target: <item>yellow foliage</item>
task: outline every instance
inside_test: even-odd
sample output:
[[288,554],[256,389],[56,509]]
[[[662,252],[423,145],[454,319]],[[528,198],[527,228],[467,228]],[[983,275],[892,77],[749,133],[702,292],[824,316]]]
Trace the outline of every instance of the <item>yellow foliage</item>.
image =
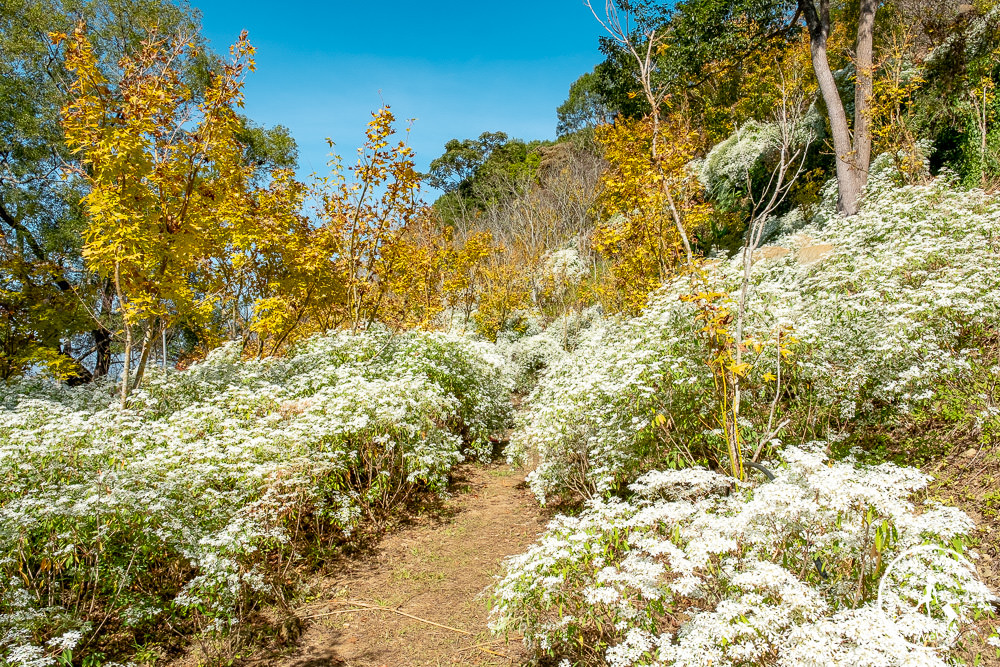
[[231,60],[214,73],[199,100],[185,81],[177,65],[194,55],[192,44],[183,36],[161,37],[152,32],[135,53],[122,57],[113,83],[104,75],[81,24],[72,35],[53,34],[53,41],[66,44],[66,67],[72,75],[70,100],[61,111],[67,145],[80,159],[74,173],[90,187],[82,202],[87,216],[83,253],[88,268],[114,285],[125,336],[122,401],[127,400],[134,326],[143,330],[140,375],[156,330],[182,320],[196,326],[208,324],[218,295],[216,270],[225,260],[232,232],[246,222],[249,168],[243,165],[242,147],[234,137],[239,124],[234,108],[241,106],[244,72],[253,70],[253,50],[243,33],[231,50]]
[[239,320],[239,305],[249,300],[252,317],[249,329],[257,338],[257,354],[274,354],[294,341],[338,326],[343,320],[330,306],[344,301],[344,288],[332,257],[332,244],[324,229],[314,225],[302,212],[308,192],[306,185],[296,180],[290,169],[273,172],[270,185],[256,193],[252,223],[233,239],[232,274],[228,281],[234,288],[230,304],[233,320]]
[[597,288],[607,310],[634,313],[644,307],[648,293],[657,287],[683,261],[681,239],[672,215],[676,212],[689,236],[707,229],[712,209],[701,197],[701,188],[687,166],[697,151],[700,141],[699,134],[690,128],[680,113],[671,113],[660,124],[659,165],[652,159],[653,125],[651,121],[619,119],[614,124],[598,127],[595,135],[604,148],[609,165],[603,179],[603,189],[595,205],[603,221],[594,231],[593,248],[611,261],[610,282]]
[[[738,341],[734,334],[737,327],[738,308],[728,293],[709,289],[705,274],[699,270],[694,277],[696,281],[692,292],[681,296],[682,301],[695,305],[695,321],[704,324],[698,332],[706,347],[706,363],[711,371],[714,383],[716,407],[715,421],[722,430],[728,451],[730,470],[734,477],[742,478],[744,473],[743,460],[744,434],[738,415],[739,393],[775,382],[780,382],[774,391],[780,391],[781,364],[789,360],[793,353],[792,348],[798,342],[786,327],[779,328],[773,338],[766,340],[747,338]],[[772,346],[777,350],[777,375],[761,368],[764,348]],[[743,355],[751,350],[755,353],[748,362]],[[696,289],[699,282],[702,290]]]
[[417,195],[421,178],[414,168],[411,149],[403,140],[390,145],[395,118],[387,105],[373,114],[367,128],[365,145],[358,149],[358,161],[348,169],[353,177],[347,178],[339,155],[332,157],[330,164],[332,174],[319,180],[311,195],[320,201],[319,219],[325,243],[332,255],[336,272],[343,287],[343,302],[329,306],[341,310],[341,318],[355,330],[378,320],[386,298],[393,286],[395,274],[405,265],[407,258],[402,243],[408,229],[430,215]]
[[729,132],[749,120],[769,120],[785,99],[814,95],[817,89],[811,58],[810,40],[807,29],[802,27],[793,41],[773,40],[747,54],[747,59],[742,65],[743,76],[740,81],[740,93],[732,110],[733,126],[728,128]]
[[[403,141],[392,144],[394,116],[387,106],[372,114],[365,145],[358,149],[358,161],[345,170],[338,155],[330,159],[331,175],[319,179],[312,188],[295,181],[291,172],[276,172],[268,189],[258,192],[254,226],[237,247],[246,258],[233,265],[249,281],[250,293],[260,295],[254,300],[252,330],[257,337],[258,354],[275,354],[296,341],[320,332],[344,326],[356,330],[380,321],[393,328],[428,326],[443,309],[441,285],[450,250],[450,238],[418,198],[419,176],[414,168],[411,148]],[[319,202],[317,219],[311,220],[301,212],[309,198]]]
[[480,270],[482,289],[477,298],[477,310],[472,314],[478,330],[484,337],[495,341],[499,332],[507,328],[518,329],[521,323],[512,320],[518,311],[529,309],[532,303],[531,273],[524,270],[523,264],[515,262],[503,257],[503,248],[499,247],[494,254],[487,258]]
[[912,50],[913,37],[910,30],[892,34],[891,42],[885,48],[882,60],[873,67],[873,89],[869,109],[874,153],[889,153],[896,156],[898,169],[909,179],[917,178],[923,171],[922,159],[916,145],[916,136],[910,128],[909,119],[912,97],[925,81],[918,70],[911,66],[909,54]]
[[243,72],[253,69],[252,50],[244,34],[232,48],[232,61],[213,77],[198,103],[173,63],[190,54],[190,45],[182,38],[160,38],[152,34],[137,53],[121,59],[121,77],[113,87],[102,73],[82,26],[70,37],[55,35],[56,40],[67,42],[66,65],[75,78],[71,85],[72,99],[62,111],[67,143],[80,158],[79,174],[91,187],[83,202],[88,216],[83,253],[89,267],[102,277],[112,277],[119,287],[120,305],[127,323],[201,316],[214,295],[195,284],[195,278],[210,273],[212,261],[224,255],[230,231],[245,219],[245,184],[248,173],[242,162],[241,146],[232,138],[238,122],[233,107],[242,105]]
[[386,251],[384,261],[388,283],[387,302],[380,316],[381,321],[386,322],[397,328],[430,327],[445,307],[442,285],[452,251],[450,230],[442,228],[431,214],[430,209],[421,209],[420,215],[402,230]]
[[445,303],[449,308],[459,308],[465,319],[469,318],[475,308],[478,295],[483,291],[484,275],[484,261],[497,251],[491,231],[486,230],[469,233],[459,247],[453,242],[447,257],[447,266],[443,281],[443,290]]

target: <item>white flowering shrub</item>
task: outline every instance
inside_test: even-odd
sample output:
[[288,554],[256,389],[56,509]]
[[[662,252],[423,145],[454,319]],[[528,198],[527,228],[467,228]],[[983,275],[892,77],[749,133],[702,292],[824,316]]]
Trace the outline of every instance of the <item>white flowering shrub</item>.
[[810,243],[831,245],[829,254],[817,263],[801,263],[791,254],[760,267],[752,308],[767,323],[787,324],[802,342],[800,367],[823,403],[839,406],[843,418],[890,404],[907,411],[915,400],[926,397],[932,383],[947,374],[966,367],[979,342],[977,334],[995,327],[1000,309],[1000,246],[994,241],[1000,233],[1000,198],[975,190],[957,191],[943,178],[926,185],[896,188],[867,201],[864,213],[849,219],[832,216],[804,234],[815,236]]
[[662,454],[676,461],[676,452],[664,451],[656,434],[655,414],[674,414],[685,423],[699,418],[701,397],[712,378],[698,358],[699,344],[694,335],[694,316],[691,308],[678,303],[676,308],[649,309],[643,316],[626,324],[611,320],[583,332],[573,353],[554,360],[542,380],[529,397],[530,410],[523,415],[512,442],[515,450],[538,452],[540,465],[527,478],[534,493],[543,503],[549,496],[570,493],[590,497],[607,493],[657,464],[663,464]]
[[513,379],[515,390],[522,393],[528,392],[536,383],[542,372],[567,354],[554,330],[548,329],[540,333],[511,340],[498,340],[498,347],[507,359],[508,371]]
[[[977,190],[959,191],[944,177],[922,185],[898,187],[888,181],[876,183],[861,215],[842,219],[826,208],[796,234],[778,238],[776,251],[754,263],[745,332],[751,364],[743,383],[742,429],[747,443],[767,437],[771,404],[778,391],[777,417],[792,419],[799,433],[822,424],[843,427],[858,416],[908,411],[931,395],[935,382],[968,368],[984,336],[995,330],[1000,313],[1000,197]],[[528,481],[539,499],[562,494],[596,497],[623,488],[648,469],[714,461],[724,442],[712,397],[716,391],[695,303],[680,298],[694,292],[720,292],[732,303],[741,278],[740,258],[707,264],[703,279],[680,277],[659,289],[642,315],[628,322],[610,322],[583,339],[575,353],[554,363],[533,394],[514,441],[522,450],[539,452],[541,462]],[[780,360],[776,340],[783,333],[798,339],[791,356]]]
[[489,450],[489,435],[506,427],[510,412],[509,387],[501,359],[486,345],[447,335],[415,332],[395,336],[376,331],[360,335],[337,334],[308,340],[289,358],[242,362],[235,347],[224,347],[185,372],[152,373],[126,411],[118,408],[110,385],[71,388],[33,381],[0,388],[0,651],[0,664],[44,666],[82,639],[90,647],[101,644],[95,633],[139,631],[169,623],[189,630],[226,629],[257,599],[281,595],[288,584],[288,566],[310,545],[331,544],[366,520],[378,520],[419,487],[444,492],[450,468],[468,453]]
[[559,285],[572,285],[579,282],[587,275],[588,269],[584,259],[580,255],[578,248],[574,245],[570,245],[549,253],[543,260],[541,277],[543,281]]
[[[777,157],[782,145],[782,129],[778,123],[750,120],[712,148],[704,159],[694,163],[700,183],[711,195],[714,201],[732,205],[746,189],[748,173],[753,178],[767,178],[766,165]],[[813,144],[824,135],[824,122],[822,112],[814,104],[793,128],[793,138],[796,145]]]
[[632,499],[592,500],[578,517],[559,516],[528,552],[510,559],[495,591],[491,627],[499,633],[521,633],[534,652],[562,659],[561,664],[605,664],[617,667],[756,665],[943,665],[962,628],[977,614],[988,610],[992,596],[956,549],[973,523],[955,508],[913,502],[914,493],[924,488],[929,479],[914,469],[894,466],[858,467],[851,461],[832,463],[814,447],[788,447],[774,482],[746,484],[702,468],[648,472],[631,485]]
[[601,316],[599,307],[591,307],[584,310],[568,312],[553,320],[543,330],[519,337],[498,336],[497,345],[498,352],[505,357],[508,371],[514,384],[515,391],[526,394],[535,387],[543,372],[577,348],[582,337],[594,335],[590,329],[602,326],[605,321]]

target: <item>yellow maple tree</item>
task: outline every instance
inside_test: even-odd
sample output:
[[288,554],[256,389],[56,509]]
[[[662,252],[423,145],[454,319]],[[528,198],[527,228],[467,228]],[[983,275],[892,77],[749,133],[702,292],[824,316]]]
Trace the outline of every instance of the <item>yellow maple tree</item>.
[[[213,265],[225,255],[231,229],[245,221],[247,169],[242,162],[242,147],[234,137],[239,122],[234,108],[242,106],[244,74],[253,70],[253,50],[244,32],[230,50],[232,58],[210,74],[209,83],[198,96],[185,81],[181,66],[196,53],[190,40],[183,35],[161,36],[152,32],[135,53],[122,57],[113,82],[102,72],[82,24],[71,35],[53,34],[54,41],[66,45],[66,66],[72,75],[71,98],[61,112],[67,144],[80,158],[74,175],[85,180],[90,189],[82,201],[87,215],[83,254],[90,270],[113,281],[124,341],[121,397],[123,404],[141,377],[156,332],[180,320],[202,322],[210,316],[216,295],[212,289]],[[142,334],[139,360],[134,381],[130,373],[137,332]]]
[[399,268],[399,249],[393,248],[420,219],[428,214],[425,205],[419,198],[420,177],[414,166],[412,148],[403,139],[391,144],[395,119],[388,105],[373,113],[366,132],[366,144],[358,149],[357,162],[345,170],[341,158],[335,154],[330,162],[331,174],[318,180],[312,194],[320,202],[318,218],[342,282],[344,292],[343,315],[352,330],[357,330],[378,320],[392,286],[392,273]]

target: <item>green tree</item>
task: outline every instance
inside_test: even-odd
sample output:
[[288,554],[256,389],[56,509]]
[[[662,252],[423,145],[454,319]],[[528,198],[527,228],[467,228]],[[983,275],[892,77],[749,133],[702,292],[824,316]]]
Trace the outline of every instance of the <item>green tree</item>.
[[[830,63],[829,40],[837,21],[829,0],[687,0],[672,7],[665,3],[615,0],[608,5],[608,26],[620,44],[627,47],[639,61],[647,63],[640,79],[654,82],[652,88],[659,91],[663,80],[687,86],[706,81],[721,67],[725,69],[738,67],[741,61],[773,39],[795,36],[800,21],[804,23],[810,37],[812,65],[830,125],[838,183],[838,209],[844,216],[858,213],[860,195],[866,183],[872,148],[871,109],[874,73],[874,30],[878,0],[857,0],[846,7],[856,30],[853,52],[854,76],[853,124],[849,118]],[[839,20],[848,23],[847,15],[841,12]]]
[[244,146],[243,159],[246,165],[253,168],[255,183],[267,179],[274,170],[283,169],[294,169],[298,163],[298,147],[288,128],[282,125],[278,125],[269,128],[255,123],[244,115],[238,115],[239,126],[233,136]]
[[484,132],[476,139],[451,139],[445,145],[445,153],[431,162],[427,180],[430,185],[447,193],[470,188],[472,180],[494,151],[508,143],[509,137],[505,132]]
[[614,109],[607,104],[599,89],[601,75],[595,70],[579,77],[570,87],[568,97],[557,109],[557,135],[561,137],[584,130],[591,129],[603,124],[611,122],[616,114]]
[[594,70],[595,77],[594,84],[595,91],[600,98],[603,105],[613,111],[614,115],[619,115],[631,120],[639,120],[651,111],[642,92],[637,66],[631,54],[619,44],[610,38],[602,36],[599,40],[600,50],[605,56],[605,60],[598,64]]
[[445,153],[431,162],[430,173],[425,177],[428,183],[445,192],[435,203],[434,208],[445,223],[453,225],[459,220],[473,217],[494,203],[520,195],[535,176],[540,161],[539,148],[552,142],[511,140],[505,132],[483,132],[478,139],[453,140],[447,141]]
[[930,157],[932,171],[947,166],[960,174],[969,185],[987,185],[1000,176],[1000,98],[1000,18],[996,0],[975,6],[969,5],[925,8],[910,21],[922,27],[927,51],[933,49],[923,63],[924,84],[915,94],[914,112],[916,129],[920,135],[932,139],[934,150]]

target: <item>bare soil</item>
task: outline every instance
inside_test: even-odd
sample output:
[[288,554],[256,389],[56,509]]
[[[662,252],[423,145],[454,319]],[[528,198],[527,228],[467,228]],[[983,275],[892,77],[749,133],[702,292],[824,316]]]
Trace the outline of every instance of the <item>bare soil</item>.
[[408,524],[386,536],[364,557],[344,562],[340,571],[313,582],[312,591],[318,599],[293,610],[306,623],[300,638],[282,655],[257,658],[255,664],[285,667],[395,667],[451,665],[508,665],[524,663],[526,657],[517,637],[508,644],[488,631],[488,592],[506,556],[523,552],[543,530],[547,519],[523,483],[526,470],[500,465],[465,464],[455,470],[451,497],[432,510],[416,514]]

